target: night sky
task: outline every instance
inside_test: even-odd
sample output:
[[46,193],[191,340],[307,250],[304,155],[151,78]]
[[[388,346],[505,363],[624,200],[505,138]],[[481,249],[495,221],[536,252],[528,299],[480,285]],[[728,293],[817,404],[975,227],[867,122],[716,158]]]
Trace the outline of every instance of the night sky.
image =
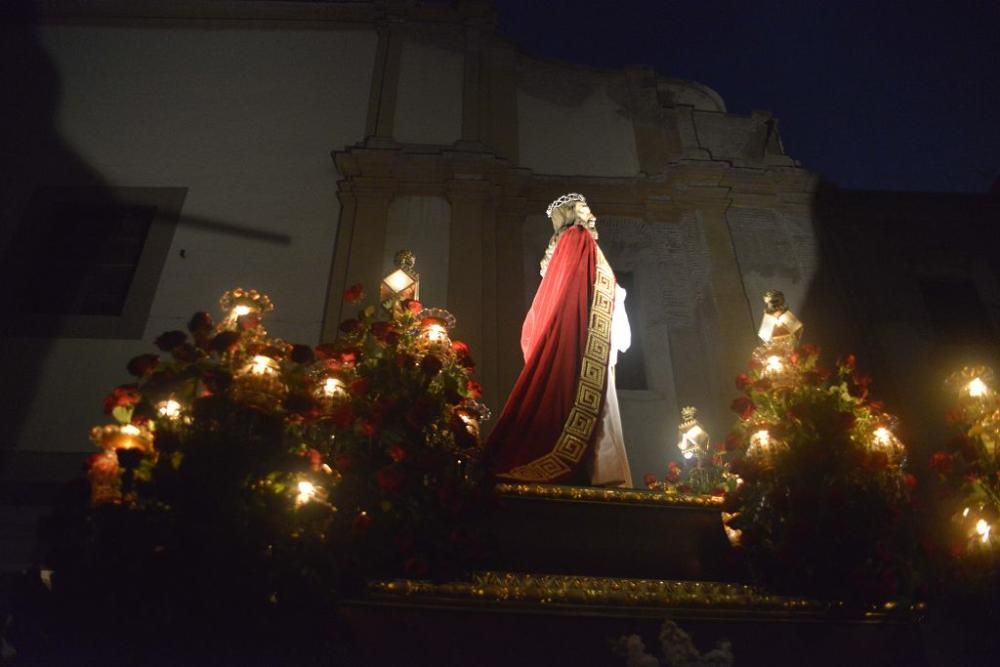
[[715,89],[725,100],[729,113],[747,114],[754,109],[771,111],[778,119],[786,151],[801,164],[841,186],[859,189],[982,192],[988,190],[998,176],[1000,149],[1000,1],[967,2],[819,0],[620,0],[614,1],[544,0],[496,0],[500,33],[531,55],[611,69],[637,63],[652,66],[663,76],[699,81]]

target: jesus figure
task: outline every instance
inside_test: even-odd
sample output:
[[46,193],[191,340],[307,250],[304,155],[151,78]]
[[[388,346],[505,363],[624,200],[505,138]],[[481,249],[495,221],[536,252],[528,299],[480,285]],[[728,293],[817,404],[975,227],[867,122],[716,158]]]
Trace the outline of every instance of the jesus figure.
[[632,487],[632,482],[622,435],[620,415],[615,388],[614,369],[618,353],[629,349],[631,334],[624,307],[625,290],[616,284],[615,277],[597,243],[596,219],[582,194],[570,193],[557,198],[546,210],[555,230],[541,263],[542,280],[522,327],[521,344],[525,365],[486,445],[487,464],[499,478],[518,481]]

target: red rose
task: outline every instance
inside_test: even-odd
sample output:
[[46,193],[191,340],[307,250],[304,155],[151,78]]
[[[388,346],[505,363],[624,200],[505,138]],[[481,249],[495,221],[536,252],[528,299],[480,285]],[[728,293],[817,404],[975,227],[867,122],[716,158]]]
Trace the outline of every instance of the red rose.
[[798,351],[792,351],[789,355],[788,359],[792,365],[798,365],[801,360],[801,356]]
[[745,397],[739,397],[732,402],[730,406],[731,410],[737,413],[740,417],[744,421],[749,419],[757,408],[751,400]]
[[404,479],[402,471],[397,465],[389,465],[379,470],[376,474],[376,481],[379,487],[383,492],[392,493],[399,490],[402,486]]
[[482,388],[480,384],[476,381],[472,379],[468,379],[466,383],[466,390],[468,394],[471,398],[476,399],[481,398],[482,394]]
[[356,335],[362,332],[364,328],[363,323],[356,319],[348,319],[340,323],[339,327],[340,331],[350,336]]
[[949,453],[940,451],[934,453],[931,458],[930,465],[936,472],[943,475],[948,473],[951,469],[955,458]]
[[214,322],[210,314],[203,312],[197,312],[192,316],[187,325],[188,331],[196,335],[205,335],[210,332],[214,326]]
[[905,473],[904,476],[904,482],[908,488],[912,490],[916,488],[918,481],[914,474],[909,473]]
[[141,396],[135,384],[127,384],[115,388],[104,400],[103,408],[105,414],[110,415],[115,407],[128,406],[132,406],[139,402]]
[[335,344],[329,343],[323,343],[318,345],[314,349],[314,353],[316,358],[321,361],[339,359],[339,349]]
[[748,375],[744,373],[740,373],[736,378],[736,385],[737,389],[742,391],[747,389],[751,385],[751,381]]
[[423,373],[430,377],[437,375],[443,367],[443,361],[435,355],[428,354],[421,360],[420,367]]
[[425,309],[420,302],[416,300],[410,299],[402,302],[403,307],[412,314],[416,315]]
[[318,471],[322,468],[323,459],[322,454],[314,448],[309,448],[303,455],[309,460],[311,469],[314,471]]
[[390,446],[387,452],[389,457],[396,463],[402,463],[407,457],[407,452],[403,447],[395,443],[394,445]]
[[371,326],[371,332],[374,337],[382,341],[387,341],[388,334],[392,332],[394,328],[394,324],[392,322],[382,321],[376,321]]
[[222,354],[232,349],[238,341],[240,337],[239,333],[232,331],[224,331],[215,336],[212,340],[210,346],[213,351]]
[[681,476],[682,470],[681,466],[675,461],[669,461],[667,474],[665,478],[666,482],[675,482],[679,480]]
[[135,357],[127,363],[127,369],[129,373],[137,377],[141,378],[153,372],[159,366],[159,359],[158,355],[150,354],[145,354]]
[[644,477],[644,482],[649,490],[655,489],[658,485],[658,481],[657,476],[651,473],[647,473]]
[[838,360],[837,365],[843,368],[848,369],[854,369],[856,365],[856,360],[855,355],[851,354],[846,355],[848,356],[842,358]]
[[169,352],[187,340],[187,333],[177,330],[172,330],[162,334],[155,339],[154,343],[161,351]]
[[341,363],[347,366],[353,366],[357,363],[358,352],[355,348],[350,348],[340,352],[340,359]]
[[373,437],[376,431],[375,423],[367,419],[360,419],[357,423],[357,428],[360,434],[371,439]]
[[172,348],[172,354],[175,359],[181,362],[188,363],[193,363],[199,358],[200,354],[199,349],[190,343],[184,342]]
[[351,304],[356,304],[360,302],[364,295],[363,283],[355,283],[346,289],[344,293],[344,300]]
[[309,364],[314,360],[315,356],[311,347],[307,345],[297,344],[293,345],[290,353],[290,357],[292,361],[298,364]]
[[741,435],[737,432],[733,431],[726,435],[724,447],[726,451],[737,451],[741,449],[743,444]]

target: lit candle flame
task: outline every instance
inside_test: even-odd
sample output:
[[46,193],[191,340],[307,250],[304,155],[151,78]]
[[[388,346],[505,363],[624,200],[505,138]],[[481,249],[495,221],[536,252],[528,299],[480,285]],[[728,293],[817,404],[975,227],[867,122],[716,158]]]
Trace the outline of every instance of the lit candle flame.
[[234,317],[239,317],[244,316],[250,314],[252,310],[249,306],[245,305],[238,305],[233,308]]
[[963,518],[964,518],[968,517],[970,510],[970,508],[969,507],[965,507],[962,513]]
[[770,433],[765,429],[761,429],[753,434],[751,437],[751,443],[759,446],[765,449],[770,446]]
[[296,499],[296,505],[302,505],[308,503],[318,492],[317,487],[311,482],[303,480],[298,482],[298,495]]
[[771,373],[780,373],[783,369],[783,361],[779,356],[775,355],[770,355],[766,360],[766,370]]
[[447,332],[444,326],[437,324],[431,324],[426,327],[425,331],[426,337],[429,342],[439,342],[444,341],[447,337]]
[[976,533],[980,535],[981,541],[984,544],[988,542],[991,530],[991,526],[984,519],[979,519],[976,525]]
[[879,427],[874,432],[874,437],[877,443],[884,446],[889,446],[892,442],[892,433],[885,427]]
[[180,403],[173,399],[169,399],[160,404],[158,412],[162,416],[171,420],[175,420],[180,417],[181,407]]
[[131,436],[138,436],[142,433],[140,429],[134,425],[130,424],[126,424],[121,427],[120,432],[123,434]]
[[328,397],[333,397],[344,393],[344,383],[337,378],[330,377],[325,380],[323,387],[323,394]]
[[981,378],[976,377],[966,386],[970,397],[977,398],[985,397],[989,392],[989,388]]
[[272,366],[273,360],[267,356],[259,355],[254,357],[252,366],[251,367],[251,373],[258,375],[264,375],[273,372]]

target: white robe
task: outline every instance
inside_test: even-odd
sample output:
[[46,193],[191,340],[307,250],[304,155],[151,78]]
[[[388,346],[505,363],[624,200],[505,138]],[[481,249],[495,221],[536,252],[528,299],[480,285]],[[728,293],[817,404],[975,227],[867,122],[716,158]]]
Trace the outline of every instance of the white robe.
[[591,484],[595,486],[618,486],[630,488],[633,486],[622,433],[621,419],[615,384],[615,369],[618,353],[623,353],[629,349],[631,342],[631,331],[624,305],[627,291],[620,286],[616,286],[614,310],[612,320],[611,347],[609,355],[606,395],[596,438],[591,469]]

